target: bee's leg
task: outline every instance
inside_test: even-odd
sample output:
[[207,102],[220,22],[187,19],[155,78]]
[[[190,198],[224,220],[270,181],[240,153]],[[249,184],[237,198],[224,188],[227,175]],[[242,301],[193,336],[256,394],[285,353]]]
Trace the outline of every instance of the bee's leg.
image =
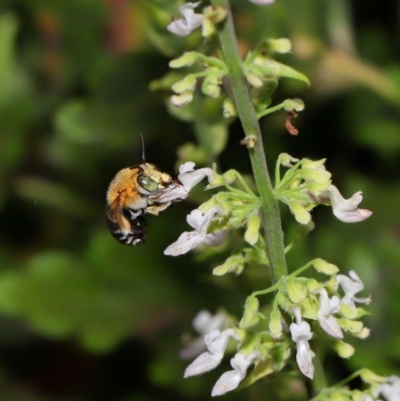
[[167,202],[161,204],[149,206],[146,208],[144,210],[146,214],[151,214],[156,216],[162,211],[169,207],[171,204],[171,202]]

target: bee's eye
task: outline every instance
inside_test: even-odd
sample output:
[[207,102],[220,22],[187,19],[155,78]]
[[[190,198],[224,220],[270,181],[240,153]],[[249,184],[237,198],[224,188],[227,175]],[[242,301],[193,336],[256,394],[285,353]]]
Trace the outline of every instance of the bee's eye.
[[153,192],[157,190],[158,188],[158,183],[154,180],[148,177],[141,176],[137,178],[140,184],[145,190],[149,192]]

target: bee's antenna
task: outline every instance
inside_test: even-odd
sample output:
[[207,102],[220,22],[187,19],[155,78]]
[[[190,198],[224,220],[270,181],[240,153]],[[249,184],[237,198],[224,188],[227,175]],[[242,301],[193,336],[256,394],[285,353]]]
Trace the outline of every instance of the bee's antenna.
[[139,134],[140,140],[141,140],[142,150],[142,159],[144,163],[145,161],[145,149],[144,140],[142,134]]

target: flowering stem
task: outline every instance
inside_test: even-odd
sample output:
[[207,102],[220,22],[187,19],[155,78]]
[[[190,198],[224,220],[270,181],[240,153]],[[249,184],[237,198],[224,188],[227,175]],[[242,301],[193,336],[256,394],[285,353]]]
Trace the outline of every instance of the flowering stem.
[[284,250],[283,237],[278,201],[274,196],[266,161],[260,127],[258,121],[256,113],[252,103],[249,89],[243,71],[243,62],[240,56],[231,13],[229,0],[211,0],[211,3],[215,6],[227,9],[227,17],[219,33],[220,46],[224,60],[228,68],[228,74],[236,109],[242,124],[246,137],[256,137],[255,146],[249,149],[249,154],[256,183],[261,201],[262,209],[262,219],[266,240],[268,254],[272,271],[273,282],[277,282],[282,277],[287,275],[287,269]]

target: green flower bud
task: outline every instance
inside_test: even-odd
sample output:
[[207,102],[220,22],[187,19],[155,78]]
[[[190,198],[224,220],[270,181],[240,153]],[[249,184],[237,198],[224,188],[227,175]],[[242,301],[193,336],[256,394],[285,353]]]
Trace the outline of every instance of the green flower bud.
[[180,107],[189,104],[193,99],[193,94],[191,91],[187,91],[177,95],[175,95],[171,96],[170,100],[172,105],[176,107]]
[[199,54],[196,52],[185,52],[183,55],[178,58],[174,59],[169,62],[169,67],[174,68],[178,68],[190,66],[194,64],[198,59]]
[[372,371],[368,369],[364,368],[360,370],[360,376],[362,380],[366,383],[373,385],[380,384],[386,382],[387,378],[380,376],[376,374]]
[[239,324],[239,328],[247,328],[252,326],[257,323],[258,323],[258,319],[257,318],[255,319],[256,315],[258,312],[259,306],[259,302],[257,298],[250,295],[247,299],[245,304],[245,308],[243,316]]
[[302,160],[302,166],[303,168],[321,170],[325,170],[325,168],[324,163],[326,162],[326,158],[314,161],[309,159],[306,159],[306,158]]
[[352,334],[356,337],[357,337],[361,339],[365,339],[365,338],[369,337],[370,333],[370,329],[366,328],[368,327],[363,327],[359,332],[355,333]]
[[334,391],[331,395],[330,401],[344,401],[349,400],[348,399],[346,396],[346,400],[345,399],[343,396],[340,391]]
[[213,98],[217,98],[220,96],[221,90],[219,86],[214,84],[208,83],[203,82],[203,84],[201,88],[203,94],[207,96],[209,96]]
[[321,273],[328,275],[336,274],[339,270],[338,267],[325,261],[326,260],[320,259],[318,258],[313,261],[313,265],[316,270]]
[[340,318],[342,319],[338,319],[340,326],[347,331],[351,332],[352,333],[357,333],[361,331],[363,327],[363,323],[359,321],[349,320],[350,319]]
[[285,38],[280,38],[278,39],[269,39],[266,41],[267,49],[269,52],[274,53],[278,53],[282,54],[291,52],[292,49],[292,45],[289,39]]
[[202,28],[202,36],[207,39],[211,39],[217,32],[216,28],[214,24],[210,19],[206,18],[203,19]]
[[257,88],[264,86],[262,85],[264,84],[262,79],[257,75],[252,72],[248,72],[246,75],[246,78],[249,84],[254,87]]
[[253,214],[250,218],[248,222],[247,227],[245,234],[245,240],[251,245],[253,245],[257,243],[259,235],[260,223],[261,223],[258,214]]
[[236,108],[232,99],[230,98],[226,98],[223,103],[223,114],[224,118],[232,118],[237,116],[237,113]]
[[283,106],[284,110],[289,111],[287,112],[296,111],[301,111],[303,110],[305,106],[303,101],[300,99],[296,99],[289,99],[285,100]]
[[290,299],[294,304],[298,304],[304,301],[304,300],[307,296],[307,289],[305,285],[292,280],[288,280],[286,284],[286,290]]
[[278,159],[281,165],[285,167],[294,167],[292,166],[300,160],[298,159],[293,157],[286,153],[282,153],[279,155],[279,159]]
[[294,215],[297,222],[301,224],[305,225],[309,223],[311,219],[311,215],[300,203],[292,202],[288,204],[291,211]]
[[195,88],[196,83],[196,79],[194,75],[190,74],[186,76],[186,77],[179,81],[173,84],[171,89],[176,93],[180,94],[186,91],[193,92]]
[[340,340],[337,340],[333,342],[333,347],[340,357],[344,358],[348,358],[352,356],[353,355],[355,351],[354,347]]
[[282,333],[282,326],[281,315],[278,309],[276,308],[274,309],[273,309],[270,315],[270,319],[269,328],[270,333],[273,338],[278,339],[281,337]]
[[244,260],[243,256],[240,252],[239,254],[235,254],[230,257],[221,265],[220,265],[213,269],[213,274],[217,276],[221,276],[227,273],[231,273],[231,272],[237,275],[238,275],[243,271],[244,265]]
[[350,319],[356,319],[358,315],[358,313],[357,308],[353,305],[340,304],[340,312],[345,318]]
[[322,184],[322,183],[326,183],[330,180],[331,176],[331,173],[325,170],[321,170],[305,168],[301,168],[301,175],[305,180],[309,180]]
[[216,24],[225,20],[227,14],[227,10],[225,8],[213,6],[208,6],[204,8],[203,13],[204,17],[209,19],[215,24]]

